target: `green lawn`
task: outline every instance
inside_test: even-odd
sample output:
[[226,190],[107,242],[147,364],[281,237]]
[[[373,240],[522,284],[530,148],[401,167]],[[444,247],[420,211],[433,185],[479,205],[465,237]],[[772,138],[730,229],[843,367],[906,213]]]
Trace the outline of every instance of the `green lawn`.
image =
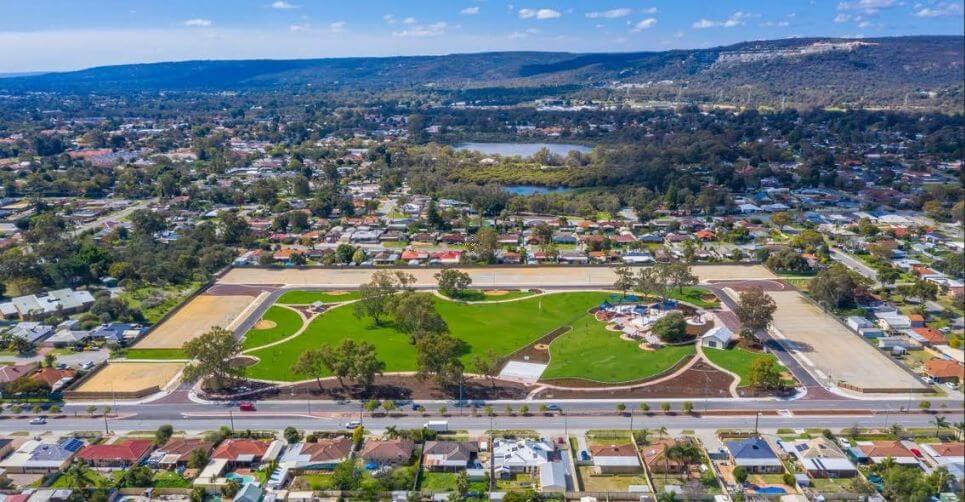
[[154,488],[188,488],[191,486],[191,482],[187,480],[175,472],[171,471],[159,471],[155,473],[154,480]]
[[188,359],[183,350],[179,348],[168,348],[146,349],[128,348],[122,354],[128,359],[166,360]]
[[493,294],[486,294],[486,290],[467,290],[454,299],[470,302],[487,302],[509,300],[528,297],[534,295],[528,291],[514,290],[507,291],[503,294],[491,295]]
[[[490,350],[499,355],[508,355],[562,325],[566,325],[583,316],[588,309],[597,305],[608,297],[608,293],[586,292],[575,292],[549,295],[503,303],[475,304],[464,304],[438,299],[438,312],[447,321],[451,334],[467,343],[468,350],[462,359],[468,366],[474,354],[483,354]],[[372,343],[376,348],[378,356],[386,363],[386,371],[412,371],[416,369],[416,353],[407,336],[389,326],[376,327],[369,319],[356,319],[350,306],[333,309],[314,319],[302,334],[286,343],[251,352],[262,361],[249,368],[247,374],[254,378],[286,381],[305,379],[305,375],[292,375],[290,368],[300,354],[325,344],[336,344],[346,338]],[[579,365],[582,357],[577,348],[575,363]]]
[[276,326],[266,329],[251,329],[245,335],[243,343],[243,347],[245,350],[265,345],[282,339],[292,335],[302,327],[302,319],[298,313],[286,307],[272,306],[265,313],[261,320],[274,322]]
[[752,363],[755,359],[760,358],[771,359],[777,362],[776,355],[754,352],[739,348],[732,348],[727,350],[708,348],[704,348],[704,353],[713,363],[737,374],[740,378],[740,382],[746,383],[748,380]]
[[585,315],[572,325],[573,329],[553,341],[550,347],[551,363],[542,376],[543,379],[570,378],[582,378],[602,382],[613,383],[637,380],[653,376],[666,370],[685,357],[690,357],[695,351],[694,345],[678,346],[668,346],[655,351],[646,351],[638,348],[639,343],[622,340],[618,333],[606,330],[604,323],[597,321],[590,315]]
[[[419,486],[419,490],[425,492],[451,492],[456,490],[456,485],[458,474],[449,472],[435,472],[423,471],[420,478]],[[484,492],[488,491],[488,484],[484,481],[470,481],[469,488],[469,492]]]
[[714,294],[707,290],[699,287],[684,287],[680,290],[674,290],[669,297],[686,302],[701,308],[709,309],[718,306],[719,301]]
[[277,303],[283,304],[302,305],[310,304],[319,301],[326,303],[333,303],[354,300],[359,298],[359,291],[334,292],[294,290],[285,293],[278,299]]

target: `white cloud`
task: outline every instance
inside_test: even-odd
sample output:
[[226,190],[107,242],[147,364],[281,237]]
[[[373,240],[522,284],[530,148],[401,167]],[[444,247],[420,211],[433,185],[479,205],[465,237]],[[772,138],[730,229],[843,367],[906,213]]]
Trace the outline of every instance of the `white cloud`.
[[391,14],[386,14],[383,16],[383,20],[388,24],[395,24],[397,23],[397,19]]
[[833,20],[836,23],[840,24],[849,22],[852,18],[851,14],[840,13],[838,14],[837,14]]
[[275,9],[295,9],[300,7],[283,0],[277,0],[271,4],[271,7]]
[[643,9],[642,8],[642,12],[646,14],[654,14],[658,12],[658,8],[656,7],[651,7]]
[[343,32],[347,23],[344,21],[337,21],[335,22],[334,22],[329,25],[329,29],[333,32]]
[[480,11],[480,7],[476,6],[472,7],[469,7],[465,8],[460,11],[460,14],[465,15],[477,15]]
[[294,24],[289,27],[290,31],[295,32],[301,32],[309,30],[312,26],[308,24]]
[[962,4],[956,3],[940,2],[932,6],[928,6],[916,5],[914,15],[918,17],[934,17],[957,16],[961,16],[963,13],[963,8]]
[[703,18],[693,23],[692,26],[695,29],[705,29],[718,27],[730,28],[743,25],[748,17],[758,17],[758,15],[741,11],[737,11],[726,19],[722,20],[711,20]]
[[411,25],[416,24],[417,20],[413,17],[406,17],[406,18],[402,20],[403,24]]
[[446,22],[438,22],[427,25],[415,25],[402,31],[393,32],[393,36],[400,37],[416,37],[416,38],[437,36],[445,34],[446,30],[449,26]]
[[784,20],[780,21],[766,21],[760,24],[760,26],[765,27],[786,27],[790,25],[789,21]]
[[870,14],[876,13],[880,10],[890,8],[896,5],[896,0],[857,0],[855,1],[845,1],[838,3],[837,8],[839,10],[852,10],[861,11]]
[[212,25],[212,21],[208,19],[198,18],[193,19],[185,20],[184,24],[185,26],[194,27],[208,27]]
[[526,8],[518,10],[518,16],[522,19],[527,19],[534,18],[538,20],[544,20],[557,18],[561,17],[561,13],[555,10],[546,8],[538,9],[533,9]]
[[863,21],[858,24],[858,27],[864,29],[872,26],[872,23],[869,21]]
[[657,24],[657,19],[650,17],[652,18],[647,18],[635,24],[631,31],[635,32],[639,32],[651,28]]
[[609,19],[625,17],[632,13],[632,9],[626,8],[617,8],[604,11],[597,11],[587,12],[585,16],[592,19],[599,18],[611,18]]

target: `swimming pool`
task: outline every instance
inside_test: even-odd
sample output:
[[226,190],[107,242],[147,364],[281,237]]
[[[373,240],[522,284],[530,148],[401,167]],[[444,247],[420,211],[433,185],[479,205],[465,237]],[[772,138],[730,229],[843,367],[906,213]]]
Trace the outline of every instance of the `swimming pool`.
[[234,472],[230,472],[225,475],[225,479],[237,481],[243,485],[249,484],[255,481],[254,476],[248,475],[240,475]]
[[776,495],[783,495],[788,493],[784,488],[772,486],[767,486],[765,487],[759,487],[755,489],[755,492],[759,494]]

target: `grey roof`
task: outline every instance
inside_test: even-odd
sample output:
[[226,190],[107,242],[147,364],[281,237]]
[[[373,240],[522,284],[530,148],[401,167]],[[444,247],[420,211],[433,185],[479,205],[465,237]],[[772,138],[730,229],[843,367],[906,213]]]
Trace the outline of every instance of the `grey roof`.
[[729,441],[725,445],[733,458],[737,459],[771,460],[777,458],[776,454],[765,440],[759,437],[754,437],[741,440]]
[[550,462],[539,467],[540,488],[544,490],[548,488],[557,488],[561,490],[566,490],[566,470],[562,462]]

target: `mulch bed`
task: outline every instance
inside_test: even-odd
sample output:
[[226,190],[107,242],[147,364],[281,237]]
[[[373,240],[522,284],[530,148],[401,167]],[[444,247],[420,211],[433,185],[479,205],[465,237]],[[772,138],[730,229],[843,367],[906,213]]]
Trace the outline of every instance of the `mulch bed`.
[[639,398],[702,397],[730,397],[729,388],[732,377],[701,361],[683,373],[671,380],[660,384],[620,390],[569,390],[547,389],[539,393],[535,398],[542,399],[614,398]]
[[506,359],[511,360],[524,361],[532,363],[547,364],[550,362],[550,355],[548,349],[537,348],[537,346],[547,346],[558,337],[570,331],[571,326],[562,326],[555,329],[529,345],[517,351]]
[[[368,393],[361,388],[352,386],[342,387],[337,380],[321,380],[321,386],[316,382],[306,382],[292,386],[280,387],[270,384],[246,381],[245,385],[250,389],[261,389],[261,391],[244,395],[244,399],[271,400],[326,399],[336,400],[343,399],[434,399],[451,399],[459,395],[459,389],[441,389],[431,380],[421,381],[414,376],[388,375],[375,378],[375,382]],[[493,385],[486,379],[467,379],[462,391],[462,398],[466,400],[488,400],[505,399],[520,400],[525,398],[531,388],[523,384],[495,379]],[[226,395],[221,399],[229,399]]]

